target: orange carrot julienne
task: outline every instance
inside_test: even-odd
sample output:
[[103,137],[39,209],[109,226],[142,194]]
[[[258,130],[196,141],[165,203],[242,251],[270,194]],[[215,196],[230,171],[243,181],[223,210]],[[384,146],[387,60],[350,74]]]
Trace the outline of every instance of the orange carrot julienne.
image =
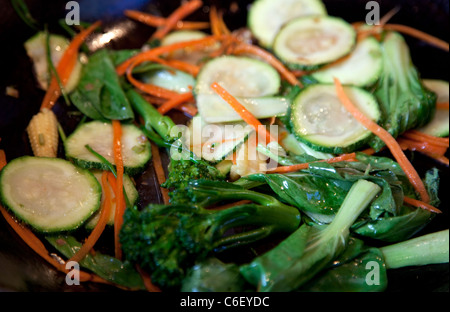
[[427,142],[434,145],[448,148],[449,146],[449,137],[445,138],[437,137],[415,130],[410,130],[402,134],[402,136],[415,140],[422,142]]
[[242,43],[233,48],[232,53],[235,54],[252,54],[260,57],[275,68],[290,84],[295,85],[301,85],[301,84],[294,74],[290,71],[273,55],[267,51],[261,48],[254,45]]
[[194,95],[190,92],[186,92],[188,93],[183,93],[171,99],[162,105],[157,109],[159,113],[164,114],[165,114],[174,108],[179,106],[184,103],[185,103],[194,99]]
[[116,167],[117,174],[115,196],[116,194],[116,206],[114,220],[115,253],[116,258],[121,259],[122,253],[120,244],[119,239],[119,233],[123,223],[123,214],[125,210],[125,205],[123,193],[123,184],[124,166],[122,154],[122,129],[120,121],[116,120],[112,120],[113,132],[113,148],[114,160]]
[[[164,26],[167,22],[166,18],[154,15],[147,13],[134,10],[124,10],[124,14],[128,17],[152,27],[160,27]],[[180,21],[176,23],[174,28],[180,30],[195,30],[206,29],[210,27],[210,24],[207,22],[198,22],[184,21]]]
[[449,110],[449,102],[441,102],[443,103],[438,103],[436,104],[436,108],[440,110]]
[[409,26],[397,24],[387,24],[383,26],[383,30],[387,30],[396,31],[411,36],[424,41],[443,50],[448,52],[449,50],[449,44],[446,42],[440,39],[421,31]]
[[152,292],[161,292],[161,289],[160,289],[152,283],[151,278],[148,273],[143,270],[140,266],[136,266],[136,269],[142,278],[145,287],[147,291]]
[[335,78],[334,81],[336,87],[336,91],[339,99],[344,106],[354,117],[357,120],[366,128],[380,138],[386,145],[407,176],[409,180],[414,187],[416,191],[424,202],[428,203],[430,199],[422,180],[413,166],[404,153],[401,147],[391,134],[362,113],[352,102],[347,95],[339,79]]
[[203,2],[199,0],[191,0],[183,4],[178,8],[166,19],[166,23],[161,27],[153,34],[152,38],[161,40],[166,35],[174,28],[175,28],[177,23],[185,17],[189,15],[198,9],[203,5]]
[[[301,163],[303,164],[299,164],[287,166],[281,166],[269,171],[269,173],[284,173],[295,172],[301,170],[308,169],[310,164],[311,163]],[[351,153],[349,154],[345,154],[332,158],[325,160],[320,160],[316,162],[318,162],[337,163],[335,162],[349,161],[354,160],[356,157],[356,153]]]
[[404,202],[415,207],[421,208],[429,211],[435,213],[442,213],[440,210],[422,201],[418,200],[408,197],[405,196],[404,198]]
[[403,138],[398,138],[397,140],[399,144],[402,148],[404,150],[417,151],[435,155],[442,156],[446,153],[447,149],[446,147],[439,146],[431,144],[428,142],[423,142],[417,141],[401,137]]
[[103,193],[105,196],[102,205],[99,219],[96,225],[87,239],[81,247],[76,254],[71,257],[70,261],[80,262],[92,249],[100,237],[104,230],[106,226],[111,212],[112,200],[111,192],[108,184],[107,179],[108,174],[105,170],[102,174],[101,185],[102,185]]
[[217,83],[215,81],[211,86],[212,89],[229,104],[239,115],[246,123],[253,127],[260,136],[265,138],[267,144],[273,141],[276,141],[270,134],[257,118],[251,113],[233,96],[226,90]]
[[[78,58],[78,52],[85,39],[98,27],[102,24],[99,20],[75,36],[64,53],[56,68],[57,73],[63,86],[66,85],[75,66]],[[62,93],[62,91],[55,76],[53,76],[50,83],[43,100],[41,104],[41,109],[47,108],[50,109],[52,108]]]
[[146,51],[140,53],[133,56],[119,65],[116,69],[117,74],[121,75],[125,74],[130,66],[132,65],[136,66],[141,63],[147,61],[151,60],[164,54],[183,49],[188,48],[199,46],[203,47],[212,45],[218,42],[223,39],[222,37],[212,36],[207,36],[207,37],[195,40],[175,43],[170,45],[162,46]]
[[5,150],[0,150],[0,171],[2,170],[5,165],[6,167],[7,162],[6,155],[4,151]]

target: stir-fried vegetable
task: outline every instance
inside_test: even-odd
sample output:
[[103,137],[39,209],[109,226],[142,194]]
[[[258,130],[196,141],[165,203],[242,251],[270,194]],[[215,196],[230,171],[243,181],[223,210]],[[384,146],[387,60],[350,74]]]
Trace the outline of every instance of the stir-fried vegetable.
[[[47,89],[40,106],[40,112],[31,119],[27,130],[34,157],[26,156],[6,162],[6,154],[0,149],[0,211],[8,223],[35,252],[62,273],[69,273],[64,264],[74,261],[81,265],[80,280],[112,284],[129,290],[168,291],[385,291],[388,281],[387,269],[448,262],[448,229],[420,237],[421,230],[442,214],[440,175],[448,164],[448,126],[441,121],[448,117],[448,82],[421,78],[403,34],[415,37],[448,52],[448,43],[404,25],[388,24],[395,11],[388,13],[377,27],[349,22],[340,17],[328,15],[322,1],[286,0],[279,2],[258,0],[249,7],[248,28],[235,30],[228,27],[225,12],[214,6],[203,11],[210,21],[188,20],[205,5],[201,0],[184,1],[166,17],[126,9],[125,16],[154,28],[154,33],[141,49],[115,50],[104,47],[91,52],[83,43],[101,24],[100,20],[78,31],[69,28],[72,41],[43,31],[20,0],[15,2],[20,14],[37,33],[25,46],[35,66],[37,82]],[[75,129],[59,123],[55,107],[69,105],[83,117]],[[418,170],[404,151],[418,151],[441,166]],[[154,172],[159,199],[149,203],[141,199],[139,190],[149,191],[145,173]],[[367,264],[379,267],[376,286],[367,281]],[[97,252],[100,238],[111,241],[111,250]],[[241,250],[249,251],[248,258],[240,257]],[[105,237],[109,226],[113,232],[110,238]],[[180,112],[185,113],[181,123],[178,117]],[[62,94],[66,101],[57,102]],[[49,253],[57,252],[58,260]],[[79,58],[82,47],[84,61]]]

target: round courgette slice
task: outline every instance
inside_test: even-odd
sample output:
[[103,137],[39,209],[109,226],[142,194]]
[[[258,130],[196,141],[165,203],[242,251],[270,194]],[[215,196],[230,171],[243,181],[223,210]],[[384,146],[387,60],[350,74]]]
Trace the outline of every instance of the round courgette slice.
[[[65,141],[65,148],[66,156],[79,166],[86,169],[92,169],[109,170],[108,165],[103,162],[86,147],[87,144],[91,149],[105,158],[111,164],[115,165],[113,149],[113,131],[112,124],[108,122],[92,121],[83,124],[76,129]],[[143,171],[151,156],[151,146],[145,135],[139,128],[132,124],[122,124],[122,154],[125,173],[131,176],[135,175]]]
[[334,78],[338,78],[343,85],[351,85],[361,87],[367,87],[372,85],[377,82],[380,77],[383,67],[382,51],[381,44],[373,37],[369,37],[357,43],[355,49],[343,61],[332,64],[313,73],[312,77],[322,83],[333,83]]
[[312,16],[298,18],[290,22],[283,27],[278,34],[274,42],[273,49],[274,53],[292,69],[309,70],[317,69],[324,65],[339,59],[349,54],[354,49],[356,42],[356,33],[353,27],[343,19],[329,16]]
[[10,161],[2,170],[0,176],[0,194],[3,204],[13,212],[17,218],[25,222],[35,229],[42,232],[52,232],[76,229],[99,209],[102,192],[101,187],[96,178],[87,170],[78,167],[65,159],[23,156]]
[[[321,152],[336,154],[346,153],[355,151],[366,144],[372,133],[361,125],[345,108],[340,101],[336,93],[335,86],[330,84],[316,84],[305,88],[294,100],[291,107],[290,117],[291,129],[297,138],[314,149]],[[345,89],[346,93],[352,101],[359,109],[364,114],[376,122],[380,119],[381,114],[377,100],[372,94],[358,87],[347,86]]]
[[[440,109],[438,108],[434,116],[430,122],[426,125],[418,130],[421,132],[434,136],[439,137],[445,137],[449,136],[449,109]],[[436,93],[437,97],[437,103],[449,103],[449,83],[446,81],[434,79],[424,79],[423,82],[426,88]]]
[[308,16],[327,15],[326,7],[321,0],[257,0],[250,6],[248,17],[248,25],[252,33],[258,40],[259,44],[267,48],[271,47],[278,32],[284,24],[298,17]]

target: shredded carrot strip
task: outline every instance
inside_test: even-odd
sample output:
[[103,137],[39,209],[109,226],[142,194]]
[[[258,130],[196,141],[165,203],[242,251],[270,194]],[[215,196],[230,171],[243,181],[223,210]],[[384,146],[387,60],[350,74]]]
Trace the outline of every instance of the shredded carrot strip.
[[7,162],[6,155],[4,151],[5,150],[0,150],[0,170],[2,170],[5,165],[6,167]]
[[203,5],[203,2],[199,0],[191,0],[183,4],[178,8],[166,19],[166,23],[153,34],[152,38],[161,40],[165,36],[174,28],[175,28],[178,22],[198,9]]
[[445,51],[449,52],[449,44],[446,42],[440,39],[421,31],[411,27],[405,25],[393,24],[387,24],[382,27],[386,30],[396,31],[405,34],[409,35],[416,38],[424,41]]
[[260,57],[271,65],[280,72],[280,73],[289,83],[293,85],[297,85],[301,86],[301,84],[294,74],[290,71],[273,55],[267,51],[261,48],[254,45],[242,43],[233,48],[232,54],[252,54]]
[[214,5],[210,9],[210,16],[209,14],[210,19],[211,31],[213,35],[217,35],[218,36],[223,34],[222,31],[219,19],[219,17],[217,9]]
[[107,182],[107,171],[103,171],[101,182],[104,195],[105,195],[101,210],[99,219],[96,225],[87,239],[80,249],[77,252],[70,260],[71,261],[80,262],[92,249],[100,237],[104,230],[107,224],[111,211],[112,202],[112,198],[109,186]]
[[[159,185],[163,184],[166,180],[166,176],[164,170],[160,154],[159,149],[154,143],[151,143],[153,160],[153,164]],[[160,187],[160,188],[162,195],[164,204],[168,204],[170,203],[170,199],[168,194],[168,190],[166,188]]]
[[[162,27],[167,23],[167,19],[162,17],[134,10],[124,10],[124,14],[128,17],[152,27]],[[210,24],[207,22],[198,22],[184,21],[180,21],[176,23],[174,28],[180,30],[198,30],[210,28]]]
[[422,142],[427,142],[434,145],[448,148],[449,146],[449,138],[443,138],[437,137],[415,130],[410,130],[406,132],[401,135],[403,136],[410,139]]
[[405,138],[398,138],[397,140],[399,144],[402,148],[404,150],[417,151],[424,152],[436,155],[442,156],[446,153],[447,149],[446,147],[439,146],[428,143],[430,142],[425,142],[417,141]]
[[[57,66],[56,70],[61,82],[63,86],[65,86],[70,77],[70,76],[78,58],[78,51],[80,47],[84,41],[95,29],[101,25],[101,21],[99,21],[92,24],[92,25],[75,36],[64,53],[60,61]],[[57,100],[61,96],[62,92],[55,76],[53,76],[50,83],[43,100],[41,104],[41,109],[47,108],[50,109],[53,107]]]
[[139,266],[136,266],[136,269],[140,275],[144,283],[144,285],[147,291],[152,292],[162,292],[160,291],[162,290],[152,283],[150,275]]
[[195,77],[197,76],[200,70],[200,67],[189,63],[174,59],[172,59],[166,61],[167,65],[171,67],[188,73]]
[[421,201],[408,197],[405,196],[404,198],[404,202],[413,206],[416,207],[424,209],[434,213],[442,213],[440,210],[422,201]]
[[195,40],[175,43],[170,45],[162,46],[146,51],[140,53],[132,57],[125,61],[116,68],[117,75],[122,75],[126,73],[129,67],[132,65],[136,66],[141,63],[147,61],[152,61],[156,57],[158,57],[166,53],[193,47],[203,47],[212,45],[218,42],[224,38],[214,36],[207,36],[207,37]]
[[177,96],[171,99],[158,108],[158,112],[162,114],[165,114],[171,110],[181,105],[182,104],[193,100],[194,98],[193,94],[191,92],[187,92],[187,93],[180,94]]
[[440,110],[449,110],[449,102],[445,102],[443,103],[438,103],[436,104],[436,108]]
[[337,94],[341,102],[348,111],[365,127],[381,139],[386,145],[407,176],[413,186],[424,202],[429,202],[429,196],[423,182],[417,172],[403,152],[402,148],[390,133],[367,117],[361,112],[358,109],[352,102],[347,95],[342,85],[336,77],[334,80]]
[[123,185],[124,165],[122,155],[122,129],[120,121],[116,120],[112,120],[113,132],[113,148],[114,160],[116,167],[117,175],[116,182],[117,182],[115,191],[116,199],[116,206],[114,220],[115,253],[116,258],[121,259],[122,253],[120,244],[119,239],[119,233],[123,223],[123,214],[125,210],[125,205],[123,193]]
[[270,134],[257,118],[251,113],[234,97],[227,91],[216,82],[211,85],[211,88],[231,106],[239,115],[246,123],[253,127],[260,136],[265,138],[267,144],[273,141],[277,141]]
[[[284,173],[295,172],[301,170],[308,169],[310,164],[311,163],[302,163],[304,164],[299,164],[287,166],[281,166],[269,171],[271,173]],[[333,163],[345,161],[351,161],[355,159],[356,157],[356,153],[352,153],[348,154],[345,154],[332,158],[325,160],[321,160],[315,162],[320,162]]]

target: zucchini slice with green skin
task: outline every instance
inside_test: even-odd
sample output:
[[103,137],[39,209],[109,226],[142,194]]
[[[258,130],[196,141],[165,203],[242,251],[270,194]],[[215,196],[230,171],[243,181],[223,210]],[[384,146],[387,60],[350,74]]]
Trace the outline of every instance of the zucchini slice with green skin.
[[216,123],[242,121],[242,119],[230,106],[230,105],[219,96],[211,89],[211,84],[217,82],[240,101],[246,108],[254,114],[256,118],[265,118],[286,113],[287,107],[286,99],[275,95],[279,93],[281,86],[281,78],[278,72],[270,65],[262,61],[248,57],[234,56],[223,56],[211,60],[203,66],[197,78],[197,82],[194,91],[196,98],[199,113],[206,123]]
[[[219,96],[215,94],[201,94],[196,96],[196,100],[199,113],[206,122],[211,123],[221,123],[242,121],[242,119],[236,111],[224,100]],[[237,100],[251,113],[258,119],[269,118],[275,116],[285,116],[289,108],[290,101],[287,97],[279,96],[269,96],[265,97],[236,97]]]
[[[336,93],[335,86],[330,84],[315,84],[307,87],[295,98],[292,104],[290,114],[290,123],[292,131],[298,139],[314,149],[321,152],[335,154],[347,153],[355,151],[365,145],[372,135],[372,133],[361,125],[345,108],[341,103]],[[370,93],[361,88],[350,86],[346,86],[345,90],[348,96],[359,109],[363,113],[377,123],[381,116],[381,112],[376,98]]]
[[[115,165],[113,149],[113,131],[112,124],[108,122],[92,121],[83,124],[76,129],[65,141],[65,149],[66,157],[81,167],[87,169],[109,170],[108,166],[86,148],[87,144],[97,153],[101,155],[112,164]],[[122,124],[122,154],[124,166],[124,172],[131,176],[135,175],[143,171],[151,156],[151,147],[149,141],[141,130],[133,124]]]
[[309,17],[303,17],[292,20],[281,29],[274,41],[273,50],[276,56],[282,60],[290,68],[296,70],[315,70],[325,65],[341,58],[353,51],[356,43],[356,32],[352,26],[341,18],[328,16],[311,16]]
[[370,86],[377,82],[379,78],[383,68],[382,50],[381,45],[374,37],[369,37],[357,43],[355,48],[348,57],[348,58],[336,64],[319,70],[313,73],[311,76],[321,83],[333,83],[333,79],[336,77],[345,85],[352,85],[360,87],[365,87]]
[[[34,71],[40,88],[46,90],[48,87],[50,77],[49,72],[49,68],[47,58],[47,43],[46,45],[47,36],[45,32],[38,32],[38,33],[26,41],[24,44],[27,54],[33,62]],[[56,68],[65,51],[69,45],[69,40],[64,37],[58,35],[50,34],[49,42],[52,62]],[[82,65],[80,61],[78,60],[65,87],[65,91],[69,93],[74,90],[77,85],[81,75]]]
[[222,123],[210,124],[205,122],[200,116],[197,116],[192,119],[188,126],[188,132],[183,136],[185,140],[184,144],[197,155],[213,164],[217,164],[225,159],[230,155],[237,150],[239,146],[246,142],[249,136],[254,130],[253,128],[244,122],[228,123]]
[[13,212],[21,220],[40,232],[53,232],[77,229],[82,224],[99,209],[102,192],[101,187],[94,175],[87,170],[78,167],[65,159],[23,156],[10,161],[0,173],[0,194],[3,204]]
[[[128,175],[123,175],[123,184],[125,192],[129,201],[131,205],[134,205],[138,199],[139,195],[137,190],[132,180]],[[87,229],[93,229],[96,225],[100,217],[100,210],[96,211],[87,221],[85,225]],[[101,203],[103,203],[104,199],[103,193],[104,195],[103,187],[101,184],[101,182],[103,171],[95,170],[91,171],[101,186],[102,188],[102,192]],[[116,202],[114,201],[112,202],[111,211],[107,223],[109,225],[113,225],[114,221]],[[114,194],[114,191],[110,185],[108,184],[111,194]]]
[[252,33],[258,40],[259,44],[267,48],[271,47],[278,32],[284,24],[298,17],[315,15],[327,15],[326,7],[321,0],[279,0],[275,1],[271,0],[257,0],[250,6],[248,17],[248,25]]
[[197,77],[197,82],[195,88],[195,94],[215,94],[211,87],[212,83],[217,82],[230,93],[234,96],[239,97],[261,97],[274,95],[279,92],[281,85],[281,78],[278,72],[270,65],[262,61],[248,57],[242,56],[222,56],[208,61],[202,68]]
[[[435,114],[431,121],[426,125],[418,130],[421,132],[434,136],[439,137],[445,137],[449,136],[449,109],[437,109]],[[449,102],[449,82],[440,80],[432,79],[422,79],[423,82],[426,88],[436,93],[437,97],[437,103],[444,103]]]

